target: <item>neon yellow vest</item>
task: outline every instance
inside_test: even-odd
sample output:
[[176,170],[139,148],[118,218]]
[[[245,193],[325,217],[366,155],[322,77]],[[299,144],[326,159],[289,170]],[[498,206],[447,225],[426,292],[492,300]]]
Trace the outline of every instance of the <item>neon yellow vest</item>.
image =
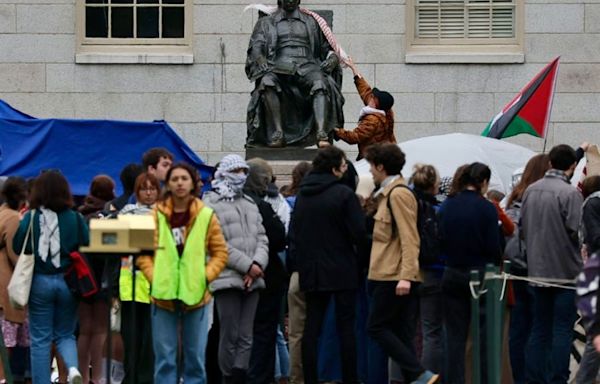
[[206,253],[206,245],[205,240],[209,224],[214,210],[204,206],[200,211],[190,231],[186,236],[183,254],[179,256],[174,238],[170,227],[164,214],[157,212],[158,218],[158,249],[155,251],[153,281],[151,288],[151,296],[160,300],[179,300],[189,306],[197,305],[203,299],[207,286],[205,273]]
[[[121,260],[121,265],[119,281],[119,285],[120,301],[132,301],[132,274],[131,269],[132,257],[123,257]],[[150,304],[150,284],[141,271],[136,271],[135,288],[135,302]]]

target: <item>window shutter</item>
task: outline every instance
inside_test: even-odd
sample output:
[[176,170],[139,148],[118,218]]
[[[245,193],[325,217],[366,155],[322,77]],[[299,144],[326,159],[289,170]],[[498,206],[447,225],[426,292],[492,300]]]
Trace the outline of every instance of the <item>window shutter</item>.
[[415,37],[419,39],[460,39],[464,40],[475,39],[503,39],[515,37],[515,0],[415,0],[415,13],[416,17],[415,28]]

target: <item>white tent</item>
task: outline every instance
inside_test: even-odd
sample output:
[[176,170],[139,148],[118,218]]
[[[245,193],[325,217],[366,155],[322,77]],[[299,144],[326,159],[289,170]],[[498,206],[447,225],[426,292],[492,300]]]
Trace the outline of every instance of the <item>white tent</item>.
[[[490,188],[506,193],[511,190],[511,180],[513,172],[520,167],[524,167],[528,160],[537,153],[527,148],[501,140],[463,133],[453,133],[442,135],[425,137],[407,141],[398,144],[406,155],[406,164],[403,169],[403,174],[407,179],[412,174],[413,166],[418,163],[432,164],[436,167],[441,177],[452,176],[458,167],[467,163],[480,162],[489,166],[492,172],[490,183]],[[370,175],[369,166],[365,159],[354,164],[361,179],[365,179]]]

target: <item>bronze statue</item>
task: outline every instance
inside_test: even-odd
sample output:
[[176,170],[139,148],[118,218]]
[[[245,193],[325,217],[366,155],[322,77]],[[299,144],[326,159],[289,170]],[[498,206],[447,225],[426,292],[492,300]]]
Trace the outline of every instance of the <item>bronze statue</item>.
[[255,85],[248,108],[247,123],[248,128],[246,146],[251,147],[265,146],[270,147],[296,146],[303,147],[315,144],[322,146],[330,143],[333,137],[332,129],[344,125],[343,109],[344,99],[341,93],[342,75],[338,57],[328,42],[315,18],[299,9],[300,0],[279,0],[277,9],[273,14],[260,17],[254,28],[247,53],[246,74],[251,81],[255,81]]

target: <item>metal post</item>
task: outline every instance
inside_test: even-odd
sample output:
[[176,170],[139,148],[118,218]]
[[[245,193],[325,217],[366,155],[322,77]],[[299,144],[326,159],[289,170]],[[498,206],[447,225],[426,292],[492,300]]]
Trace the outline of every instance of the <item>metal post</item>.
[[[502,331],[501,326],[502,324],[501,313],[502,315],[500,297],[502,281],[497,279],[492,279],[485,282],[488,289],[485,302],[486,308],[485,324],[486,322],[486,338],[487,342],[486,346],[487,358],[487,376],[489,384],[501,384],[501,361],[502,339]],[[499,274],[499,268],[489,264],[486,267],[486,277]]]
[[7,384],[13,384],[13,380],[8,353],[7,349],[5,345],[3,336],[1,334],[0,336],[0,357],[2,366],[4,369],[4,373],[5,379]]
[[[507,309],[506,305],[507,297],[507,290],[508,280],[499,280],[499,293],[503,299],[498,298],[499,311],[499,315],[500,343],[498,352],[500,357],[500,369],[499,373],[500,381],[502,381],[502,357],[504,353],[503,346],[505,323]],[[502,271],[506,273],[510,273],[511,267],[511,262],[508,260],[504,260],[503,263]]]
[[[136,280],[137,274],[136,261],[137,253],[130,256],[131,264],[130,268],[132,275],[132,279],[131,318],[132,330],[130,340],[132,348],[130,350],[131,357],[128,359],[130,363],[130,370],[126,373],[131,373],[130,378],[132,384],[137,384],[137,379],[138,373],[136,368],[137,356],[136,339],[137,327],[136,310],[137,304],[136,299]],[[148,318],[147,321],[151,321]]]
[[[471,328],[472,350],[472,384],[481,384],[480,352],[480,324],[479,301],[479,297],[471,297]],[[476,295],[478,293],[480,284],[479,271],[473,269],[470,273],[470,281],[474,289]]]
[[[107,352],[105,364],[106,374],[106,384],[111,384],[112,376],[111,372],[112,364],[112,330],[111,324],[113,288],[112,280],[112,276],[109,275],[107,285],[107,301],[108,311],[107,315],[108,319],[107,331],[106,348]],[[114,255],[108,255],[108,257],[114,257]]]

